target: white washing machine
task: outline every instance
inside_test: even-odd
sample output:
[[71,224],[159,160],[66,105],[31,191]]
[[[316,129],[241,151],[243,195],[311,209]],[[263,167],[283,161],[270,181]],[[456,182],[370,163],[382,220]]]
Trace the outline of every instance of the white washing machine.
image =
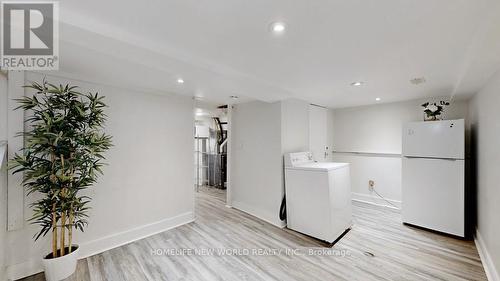
[[352,211],[350,177],[349,163],[320,162],[314,162],[311,152],[299,152],[297,153],[291,153],[285,156],[285,187],[287,219],[287,227],[298,232],[332,243],[336,241],[343,233],[351,227],[352,223]]

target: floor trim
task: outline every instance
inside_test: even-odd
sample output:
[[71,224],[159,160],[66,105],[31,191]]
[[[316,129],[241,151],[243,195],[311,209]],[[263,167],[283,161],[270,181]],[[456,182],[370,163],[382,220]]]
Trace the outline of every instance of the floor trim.
[[489,281],[500,281],[500,276],[496,269],[494,264],[488,251],[485,243],[479,231],[476,228],[476,234],[474,238],[474,241],[479,254],[486,274]]
[[401,210],[401,201],[390,199],[385,199],[388,201],[397,207],[392,206],[389,204],[383,199],[379,197],[368,194],[356,193],[352,192],[352,201],[354,201],[368,204],[380,207],[384,207],[389,208],[395,210]]
[[[80,244],[80,254],[79,259],[85,258],[141,239],[163,232],[180,226],[194,221],[194,212],[187,212],[182,214],[156,222],[138,227],[125,231],[113,234],[94,240],[86,242]],[[6,271],[8,280],[16,280],[42,272],[43,270],[40,260],[30,260],[23,263],[8,266]]]
[[85,258],[123,245],[148,237],[194,221],[194,216],[193,212],[188,212],[156,222],[129,230],[103,237],[102,238],[87,242],[81,244],[80,258]]
[[27,277],[38,273],[43,272],[42,265],[41,267],[40,261],[30,260],[25,262],[18,264],[11,265],[6,267],[6,274],[7,280],[15,280]]
[[248,204],[237,201],[233,201],[232,204],[232,208],[234,208],[244,212],[260,219],[278,227],[283,228],[286,226],[286,222],[280,221],[278,217],[278,210],[275,215],[277,219],[272,219],[273,215],[260,210]]

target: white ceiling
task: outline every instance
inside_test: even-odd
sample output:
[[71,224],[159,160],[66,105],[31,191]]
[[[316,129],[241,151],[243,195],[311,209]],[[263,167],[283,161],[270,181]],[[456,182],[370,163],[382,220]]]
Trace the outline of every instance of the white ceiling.
[[[389,0],[381,1],[359,0],[211,0],[170,0],[138,1],[66,0],[60,2],[61,33],[60,53],[61,73],[66,76],[155,93],[174,93],[203,96],[204,100],[217,103],[228,103],[230,94],[240,96],[240,102],[254,99],[272,101],[289,98],[297,98],[330,107],[343,107],[375,103],[376,96],[387,102],[434,96],[449,96],[466,97],[476,92],[500,65],[500,0]],[[276,21],[284,21],[288,27],[284,35],[277,36],[269,32],[269,24]],[[417,86],[408,81],[416,77],[425,77],[427,82]],[[361,87],[349,86],[353,81],[365,81]],[[181,86],[175,82],[181,76],[186,82]]]

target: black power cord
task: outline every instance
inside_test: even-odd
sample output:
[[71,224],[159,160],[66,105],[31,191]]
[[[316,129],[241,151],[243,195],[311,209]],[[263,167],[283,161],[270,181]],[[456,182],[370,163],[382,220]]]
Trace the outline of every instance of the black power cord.
[[281,221],[287,220],[286,219],[286,197],[284,196],[282,200],[282,202],[280,208],[279,217]]

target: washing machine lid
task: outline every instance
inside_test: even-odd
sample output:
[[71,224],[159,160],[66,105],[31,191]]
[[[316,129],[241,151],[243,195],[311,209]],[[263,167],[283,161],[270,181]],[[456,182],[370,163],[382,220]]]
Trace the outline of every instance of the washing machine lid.
[[290,166],[285,168],[291,170],[298,170],[317,171],[328,171],[338,169],[345,167],[349,165],[348,163],[327,162],[313,162],[311,163],[306,163],[294,166]]

